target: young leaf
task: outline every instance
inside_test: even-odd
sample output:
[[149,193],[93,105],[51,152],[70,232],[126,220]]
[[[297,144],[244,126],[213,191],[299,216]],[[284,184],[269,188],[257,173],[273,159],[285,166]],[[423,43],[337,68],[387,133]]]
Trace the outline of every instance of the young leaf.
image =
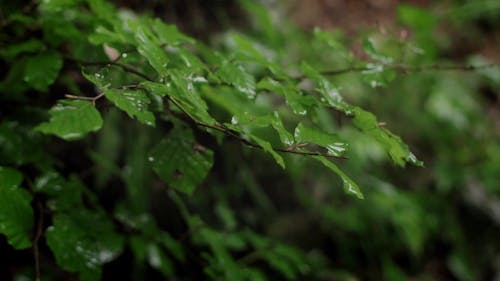
[[153,29],[157,35],[160,41],[164,44],[175,46],[179,45],[183,43],[188,43],[193,44],[197,42],[194,39],[186,35],[179,31],[176,25],[169,24],[165,24],[164,22],[159,19],[156,19],[151,21]]
[[373,114],[358,107],[353,108],[354,116],[353,122],[355,126],[363,132],[375,138],[384,148],[391,158],[394,163],[400,166],[404,167],[407,162],[417,166],[421,166],[424,164],[416,158],[414,154],[410,151],[407,145],[402,141],[400,137],[392,133],[379,125],[377,119]]
[[28,58],[26,65],[24,76],[24,81],[37,90],[42,91],[46,91],[48,87],[55,81],[58,75],[63,63],[61,56],[58,53],[50,51],[34,56]]
[[305,115],[307,112],[307,105],[311,103],[311,100],[306,96],[302,96],[298,88],[290,85],[284,85],[277,81],[270,78],[265,78],[258,83],[257,86],[260,89],[264,89],[284,96],[288,105],[290,106],[295,114],[301,115]]
[[148,111],[147,107],[150,102],[149,98],[144,91],[140,90],[123,90],[109,89],[104,91],[105,96],[111,101],[119,108],[127,113],[131,118],[135,118],[142,123],[151,126],[155,127],[155,117],[152,112]]
[[338,137],[334,135],[326,133],[317,129],[311,128],[305,126],[301,123],[299,123],[294,132],[296,142],[301,143],[312,143],[323,147],[327,149],[328,154],[336,156],[343,156],[347,149],[348,144],[340,141]]
[[327,159],[323,156],[313,156],[313,158],[317,160],[323,164],[325,166],[334,172],[338,175],[339,175],[342,180],[343,184],[343,188],[346,194],[353,195],[360,199],[364,199],[364,197],[358,185],[353,181],[341,170],[332,162]]
[[153,166],[155,172],[172,187],[188,194],[192,194],[195,188],[204,180],[212,166],[213,162],[213,152],[210,150],[196,143],[193,135],[191,131],[183,129],[176,129],[153,148],[148,157]]
[[315,69],[306,63],[304,61],[301,65],[301,70],[303,74],[318,84],[317,91],[320,93],[327,104],[343,112],[347,115],[352,115],[352,106],[345,102],[340,94],[337,89],[330,81],[325,78]]
[[16,170],[0,166],[0,233],[5,235],[9,244],[13,246],[16,249],[25,249],[32,245],[30,235],[34,220],[33,217],[33,211],[30,204],[31,198],[29,194],[26,190],[19,188],[19,186],[22,181],[22,174],[17,171]]
[[249,134],[249,137],[259,145],[265,151],[272,155],[272,156],[279,165],[284,169],[285,169],[285,163],[283,159],[273,148],[271,144],[267,141],[263,139],[252,134]]
[[240,65],[236,63],[226,60],[224,60],[216,72],[215,75],[224,82],[228,84],[232,85],[240,92],[246,94],[249,99],[254,99],[256,95],[255,88],[256,90],[256,85],[254,77],[249,73]]
[[[197,118],[201,121],[212,124],[216,121],[209,115],[208,111],[208,107],[204,100],[203,100],[193,84],[193,81],[190,80],[186,74],[180,71],[176,70],[170,70],[170,76],[174,86],[173,90],[169,93],[171,97],[178,101],[183,108],[188,114]],[[168,91],[168,85],[166,90],[164,91]]]
[[100,114],[89,101],[77,100],[60,100],[58,104],[51,108],[49,112],[51,116],[50,120],[39,125],[34,130],[47,134],[52,134],[69,141],[79,139],[85,136],[87,133],[99,130],[102,126],[103,121]]
[[135,34],[135,38],[137,42],[138,48],[139,53],[145,57],[153,68],[162,76],[167,76],[167,65],[169,60],[166,53],[157,43],[157,39],[152,37],[151,31],[147,30],[143,25],[138,26]]

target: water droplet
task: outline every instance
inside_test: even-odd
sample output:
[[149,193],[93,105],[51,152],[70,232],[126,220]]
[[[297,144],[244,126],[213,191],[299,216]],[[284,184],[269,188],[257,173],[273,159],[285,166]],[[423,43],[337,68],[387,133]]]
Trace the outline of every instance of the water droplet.
[[307,110],[303,109],[302,111],[298,111],[297,114],[302,115],[306,115],[307,114]]
[[255,98],[256,94],[255,90],[250,88],[241,87],[237,87],[237,91],[238,90],[241,92],[245,93],[248,97],[248,98],[253,99]]
[[201,77],[190,77],[190,80],[194,82],[201,83],[206,83],[208,82],[205,78],[200,76]]
[[336,143],[326,146],[327,149],[329,154],[339,156],[343,154],[346,150],[346,145],[345,143],[337,142]]
[[149,262],[153,268],[154,267],[157,268],[161,266],[162,262],[160,256],[160,254],[157,247],[150,245],[148,249],[148,254]]
[[114,253],[110,251],[106,250],[103,250],[99,252],[98,257],[98,261],[101,263],[105,263],[111,261],[114,257]]

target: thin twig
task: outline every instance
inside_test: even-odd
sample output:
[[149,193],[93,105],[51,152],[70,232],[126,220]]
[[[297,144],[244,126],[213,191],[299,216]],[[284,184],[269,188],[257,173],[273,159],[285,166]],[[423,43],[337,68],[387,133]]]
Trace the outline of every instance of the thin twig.
[[[246,145],[250,147],[259,149],[264,150],[261,146],[250,141],[242,137],[236,132],[227,127],[220,123],[210,124],[199,120],[186,111],[173,97],[167,96],[169,100],[177,106],[195,125],[212,129],[216,130],[236,139]],[[298,150],[290,148],[273,148],[272,149],[279,152],[286,153],[301,155],[314,156],[322,156],[331,158],[346,159],[348,158],[345,156],[338,156],[326,153],[307,151]]]
[[94,106],[95,106],[95,102],[99,99],[104,96],[104,92],[103,92],[98,95],[94,97],[78,96],[76,95],[66,94],[65,97],[70,99],[87,100],[91,101]]
[[35,279],[36,281],[40,281],[41,280],[40,267],[39,252],[38,243],[43,231],[43,217],[44,213],[43,206],[41,202],[37,202],[36,204],[37,208],[38,216],[37,226],[35,236],[33,242],[33,252],[35,264]]
[[[410,73],[428,71],[473,71],[490,68],[496,67],[500,66],[499,64],[491,63],[493,64],[477,65],[479,66],[469,65],[440,65],[436,64],[432,65],[416,66],[412,66],[401,64],[393,64],[387,65],[381,64],[382,70],[394,70],[399,71],[403,73]],[[321,74],[325,76],[334,76],[349,73],[372,71],[377,70],[377,66],[355,67],[351,67],[342,69],[321,71]],[[307,78],[303,75],[296,77],[298,79],[302,79]]]

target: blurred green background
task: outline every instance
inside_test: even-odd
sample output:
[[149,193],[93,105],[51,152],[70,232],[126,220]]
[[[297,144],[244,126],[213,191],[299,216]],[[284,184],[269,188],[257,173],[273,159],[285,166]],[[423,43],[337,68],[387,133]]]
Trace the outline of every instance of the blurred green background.
[[[291,69],[304,60],[320,71],[349,69],[361,62],[393,66],[374,71],[349,71],[331,78],[346,100],[374,112],[387,128],[402,137],[425,167],[395,167],[374,140],[346,125],[350,120],[325,111],[316,112],[315,121],[322,129],[337,134],[351,143],[348,159],[337,162],[362,189],[366,199],[360,201],[343,193],[341,181],[328,170],[307,158],[287,155],[288,167],[284,171],[263,153],[230,141],[218,146],[212,138],[201,132],[195,137],[215,152],[215,164],[207,180],[190,198],[166,191],[147,166],[145,157],[158,132],[132,122],[113,108],[105,112],[105,127],[98,133],[91,152],[74,146],[71,151],[86,156],[67,160],[66,168],[71,171],[80,170],[79,176],[98,194],[98,200],[124,224],[134,222],[159,243],[151,244],[136,237],[117,259],[104,266],[103,280],[230,280],[244,273],[251,280],[364,280],[480,281],[500,280],[500,51],[500,1],[484,0],[469,1],[461,0],[424,1],[360,0],[232,1],[228,0],[150,1],[114,1],[122,8],[153,14],[168,22],[178,24],[181,30],[230,54],[236,48],[229,39],[235,31],[242,32],[268,55]],[[7,249],[1,254],[0,263],[19,281],[28,279],[31,264],[23,259],[28,255]],[[74,280],[47,264],[42,264],[46,271],[43,280]],[[258,102],[279,111],[283,101],[263,98]],[[444,70],[439,68],[451,66],[486,65],[494,63],[496,67]],[[171,261],[175,255],[186,256],[183,263]],[[183,251],[176,249],[170,237],[167,232],[183,247]],[[169,250],[169,255],[158,255],[161,247]],[[94,162],[100,174],[87,169]],[[132,217],[144,210],[148,215]],[[295,116],[282,116],[293,122]],[[425,66],[421,71],[411,66]]]

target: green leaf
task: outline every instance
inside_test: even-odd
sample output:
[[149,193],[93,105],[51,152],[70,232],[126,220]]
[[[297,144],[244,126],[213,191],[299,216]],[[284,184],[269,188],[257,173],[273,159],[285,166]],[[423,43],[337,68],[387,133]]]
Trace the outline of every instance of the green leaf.
[[280,117],[277,111],[275,111],[272,120],[271,124],[278,134],[282,143],[287,146],[292,146],[295,142],[293,135],[288,132],[284,126]]
[[314,128],[310,128],[305,126],[301,123],[299,123],[296,128],[294,134],[296,142],[301,143],[312,143],[323,147],[327,149],[329,155],[340,156],[344,155],[348,147],[348,144],[340,141],[336,135],[329,134]]
[[176,129],[156,145],[150,153],[148,159],[152,164],[155,172],[172,187],[188,194],[192,194],[195,188],[204,180],[212,166],[213,162],[213,152],[195,142],[192,131],[183,129]]
[[105,218],[104,214],[87,210],[80,207],[77,211],[55,215],[53,219],[53,225],[47,229],[46,234],[47,243],[54,254],[57,264],[66,270],[78,273],[81,281],[96,281],[100,280],[102,269],[102,265],[113,260],[121,253],[124,241],[122,237],[114,232],[112,223]]
[[414,154],[410,151],[407,145],[402,141],[400,137],[392,133],[386,129],[380,126],[376,118],[373,114],[358,107],[353,108],[354,114],[353,124],[360,130],[376,139],[390,156],[393,162],[398,165],[404,167],[407,162],[417,166],[421,166],[424,164],[416,158]]
[[[117,16],[118,14],[114,5],[104,0],[87,0],[90,7],[94,14],[101,19],[106,21],[110,23],[112,23],[116,20],[118,20]],[[52,1],[54,0],[50,0],[50,3]],[[66,1],[70,1],[72,0],[68,0]],[[57,0],[60,1],[62,0]]]
[[320,93],[327,104],[343,112],[347,115],[352,115],[352,106],[345,102],[340,94],[337,89],[330,81],[325,78],[315,69],[306,63],[304,61],[301,65],[301,70],[304,75],[312,80],[317,83],[317,91]]
[[141,90],[131,90],[127,89],[123,90],[109,89],[104,91],[105,96],[111,101],[119,108],[127,113],[131,118],[135,118],[142,123],[151,126],[155,127],[155,116],[147,108],[150,102],[149,98],[145,92]]
[[332,162],[322,156],[313,156],[313,158],[317,160],[323,164],[325,166],[334,172],[338,175],[339,175],[342,180],[343,184],[343,188],[346,194],[353,195],[360,199],[364,199],[364,197],[358,185],[353,181],[341,170]]
[[245,111],[244,113],[233,116],[231,122],[225,124],[226,127],[235,131],[245,134],[266,152],[270,154],[283,169],[285,168],[285,163],[282,157],[274,149],[270,142],[256,135],[252,131],[253,128],[265,127],[272,126],[278,133],[282,142],[288,146],[294,143],[293,137],[284,127],[276,112],[273,116],[269,115],[257,116],[252,115]]
[[256,96],[256,85],[254,76],[249,73],[244,69],[242,65],[226,60],[225,59],[214,74],[222,81],[235,87],[239,92],[243,93],[250,99],[254,99]]
[[169,60],[166,53],[157,43],[158,39],[153,37],[154,36],[146,27],[139,25],[135,33],[135,38],[137,42],[138,46],[138,50],[140,54],[144,56],[160,76],[167,76],[167,67]]
[[23,249],[28,248],[32,245],[30,234],[34,222],[33,215],[33,211],[30,204],[31,200],[30,194],[26,190],[18,188],[22,181],[22,174],[16,170],[0,166],[0,233],[4,234],[7,238],[8,243],[16,249]]
[[263,89],[268,90],[281,95],[285,97],[287,103],[292,109],[295,114],[301,115],[305,115],[307,112],[307,105],[311,104],[311,100],[307,97],[301,95],[300,91],[297,87],[290,85],[284,85],[277,81],[270,78],[265,78],[258,83],[257,86],[259,89]]
[[254,141],[261,147],[262,147],[264,151],[272,155],[272,156],[279,165],[284,169],[285,169],[285,163],[283,159],[273,148],[271,144],[267,141],[259,137],[249,133],[249,137]]
[[268,115],[256,116],[246,112],[240,113],[242,114],[237,114],[232,117],[231,124],[227,124],[228,126],[237,131],[247,134],[251,134],[252,128],[263,128],[271,126],[278,134],[282,143],[287,146],[292,146],[295,142],[293,135],[289,133],[283,124],[278,112],[276,110],[272,115]]
[[208,107],[197,90],[193,83],[186,74],[180,71],[176,70],[171,70],[170,75],[174,87],[171,91],[167,86],[164,91],[169,91],[170,96],[176,100],[180,105],[189,115],[194,117],[204,122],[212,124],[216,121],[209,115],[208,111]]
[[29,57],[27,61],[24,76],[24,81],[37,90],[42,91],[46,91],[49,86],[54,83],[58,75],[63,63],[61,56],[57,52],[50,51],[35,56]]
[[91,102],[80,100],[60,100],[58,104],[51,108],[49,112],[51,116],[50,120],[37,126],[35,130],[39,131],[46,134],[52,134],[57,136],[66,140],[76,140],[84,137],[87,133],[99,130],[102,126],[103,121],[99,112],[95,108]]
[[152,27],[161,42],[164,44],[175,46],[179,45],[183,43],[188,43],[193,44],[197,42],[194,39],[186,35],[179,31],[176,25],[166,24],[159,19],[152,20]]
[[21,43],[14,44],[10,44],[8,45],[0,51],[0,54],[5,57],[9,59],[13,59],[14,58],[20,54],[27,53],[34,53],[40,51],[44,46],[42,42],[38,40],[34,39],[30,39]]
[[162,273],[166,277],[171,277],[174,271],[174,267],[173,263],[169,257],[165,253],[161,247],[157,244],[144,237],[140,236],[134,236],[130,238],[130,246],[138,263],[142,263],[147,262],[151,267],[156,269]]

